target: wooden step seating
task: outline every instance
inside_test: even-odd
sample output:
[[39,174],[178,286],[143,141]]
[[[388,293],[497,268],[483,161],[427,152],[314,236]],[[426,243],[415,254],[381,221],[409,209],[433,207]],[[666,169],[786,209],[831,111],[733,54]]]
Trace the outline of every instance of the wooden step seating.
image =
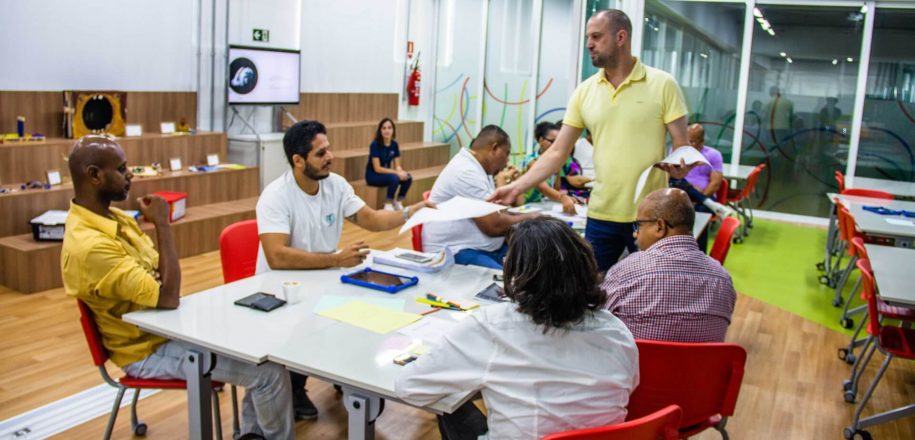
[[[199,164],[205,164],[207,155],[216,153],[225,162],[227,155],[227,142],[225,133],[202,132],[194,135],[175,135],[145,134],[139,137],[124,137],[117,140],[123,149],[130,165],[148,165],[154,162],[158,162],[168,169],[170,158],[180,158],[184,167]],[[14,183],[45,179],[45,173],[49,170],[59,170],[62,177],[70,176],[66,159],[76,140],[53,137],[44,143],[20,143],[0,144],[0,184],[8,185]]]
[[[378,121],[363,121],[359,122],[326,123],[328,139],[331,143],[331,147],[334,152],[354,149],[368,151],[377,129]],[[396,139],[401,144],[423,142],[423,123],[416,121],[395,121],[396,127]]]
[[[405,170],[411,170],[429,167],[445,163],[449,160],[449,152],[450,148],[449,144],[413,142],[414,143],[400,143],[401,162]],[[334,158],[332,164],[332,171],[345,177],[352,181],[363,179],[368,161],[369,150],[367,146],[360,149],[349,149],[341,151],[333,150]]]
[[[413,178],[413,182],[404,202],[405,205],[416,203],[422,200],[422,193],[431,189],[435,180],[444,168],[444,164],[431,167],[409,170]],[[382,209],[386,200],[387,187],[376,187],[367,185],[364,179],[354,181],[350,181],[356,194],[361,198],[371,207],[375,209]]]
[[[1,237],[0,239],[0,284],[24,293],[32,293],[62,286],[60,267],[61,242],[37,242],[33,240],[32,233]],[[220,232],[229,225],[236,222],[255,218],[256,196],[242,199],[189,207],[185,216],[172,224],[172,229],[179,257],[183,258],[218,249],[218,241]],[[155,240],[155,230],[151,223],[140,221],[141,228]],[[254,188],[257,188],[255,172]]]

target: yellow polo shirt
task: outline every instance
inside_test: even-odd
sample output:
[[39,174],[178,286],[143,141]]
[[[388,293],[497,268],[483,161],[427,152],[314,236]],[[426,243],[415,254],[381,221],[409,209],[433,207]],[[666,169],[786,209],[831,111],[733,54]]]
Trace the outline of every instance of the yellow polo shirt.
[[156,307],[159,295],[159,285],[154,276],[159,256],[149,236],[142,232],[134,218],[116,208],[111,208],[111,217],[103,217],[71,201],[66,223],[61,260],[61,266],[65,291],[69,295],[83,300],[91,309],[104,346],[108,350],[111,360],[120,367],[142,360],[155,351],[166,339],[142,331],[134,325],[124,322],[121,318],[122,314]]
[[600,220],[619,222],[635,221],[638,201],[651,192],[667,186],[667,174],[656,169],[650,174],[646,184],[637,201],[633,203],[638,177],[645,168],[663,159],[666,151],[667,124],[687,114],[687,108],[681,90],[671,75],[658,69],[646,66],[638,60],[629,76],[616,88],[606,79],[603,68],[577,87],[569,101],[563,123],[579,128],[586,128],[591,132],[594,146],[593,159],[596,176],[589,204],[588,217]]

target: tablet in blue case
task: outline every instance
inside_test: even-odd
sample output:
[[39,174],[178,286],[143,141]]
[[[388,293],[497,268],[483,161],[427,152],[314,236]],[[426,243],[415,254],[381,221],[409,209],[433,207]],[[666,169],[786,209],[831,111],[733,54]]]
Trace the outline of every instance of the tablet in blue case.
[[393,294],[414,285],[418,284],[418,278],[414,276],[410,277],[385,272],[377,271],[371,268],[366,268],[362,270],[341,276],[341,282],[351,284],[382,291]]

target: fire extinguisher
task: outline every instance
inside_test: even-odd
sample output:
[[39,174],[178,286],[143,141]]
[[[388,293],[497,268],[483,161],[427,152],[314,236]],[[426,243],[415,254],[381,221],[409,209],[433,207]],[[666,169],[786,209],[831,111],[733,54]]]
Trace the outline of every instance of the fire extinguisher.
[[421,73],[419,67],[419,54],[418,54],[407,83],[408,106],[418,106],[420,102],[421,84]]

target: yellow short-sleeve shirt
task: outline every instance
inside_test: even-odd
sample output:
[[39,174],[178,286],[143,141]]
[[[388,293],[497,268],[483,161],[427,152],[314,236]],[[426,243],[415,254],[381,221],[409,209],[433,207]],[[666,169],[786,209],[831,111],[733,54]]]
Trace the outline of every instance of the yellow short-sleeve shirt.
[[141,230],[133,218],[117,208],[110,208],[111,217],[101,216],[71,201],[66,223],[61,260],[62,275],[66,293],[85,302],[92,311],[103,343],[112,361],[120,367],[142,360],[154,352],[166,339],[143,331],[121,319],[122,314],[157,307],[159,295],[159,285],[155,278],[159,255],[150,238]]
[[638,60],[627,79],[616,88],[607,80],[602,69],[577,87],[569,101],[563,123],[579,128],[586,128],[591,132],[594,147],[593,158],[596,177],[589,204],[588,217],[600,220],[619,222],[635,221],[637,204],[644,196],[657,189],[667,187],[667,175],[659,170],[653,170],[637,201],[633,203],[638,177],[645,168],[663,159],[665,155],[667,130],[665,125],[687,115],[687,108],[681,90],[671,75],[658,69],[645,66]]

